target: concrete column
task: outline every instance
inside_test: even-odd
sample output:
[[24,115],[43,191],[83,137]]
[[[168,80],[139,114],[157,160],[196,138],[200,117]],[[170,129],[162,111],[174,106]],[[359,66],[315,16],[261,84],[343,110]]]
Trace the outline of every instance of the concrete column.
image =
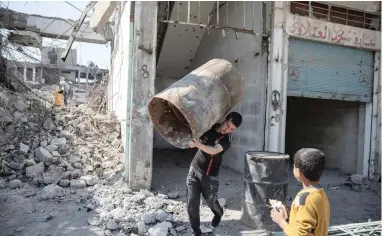
[[153,127],[148,115],[147,106],[154,93],[154,86],[156,71],[157,19],[157,2],[153,2],[135,1],[134,29],[134,52],[132,74],[130,113],[130,118],[129,169],[129,183],[131,188],[137,190],[143,188],[148,189],[151,187],[152,175]]
[[37,68],[33,67],[32,77],[32,81],[35,82],[36,80],[36,69]]
[[287,82],[288,60],[288,35],[285,33],[283,28],[286,22],[287,2],[276,1],[274,4],[272,26],[272,33],[271,37],[269,62],[267,98],[266,118],[265,141],[265,151],[281,152],[285,152],[285,139],[286,117],[287,93]]
[[381,83],[382,85],[380,73],[381,63],[380,55],[382,54],[378,50],[375,54],[374,76],[372,109],[371,124],[370,152],[369,161],[365,157],[364,165],[368,166],[369,180],[378,180],[381,174],[380,172],[381,170],[380,165],[381,167],[381,139],[380,141],[381,133],[381,112],[380,114],[381,108]]
[[23,80],[26,81],[27,79],[27,67],[22,67],[24,68],[23,75]]

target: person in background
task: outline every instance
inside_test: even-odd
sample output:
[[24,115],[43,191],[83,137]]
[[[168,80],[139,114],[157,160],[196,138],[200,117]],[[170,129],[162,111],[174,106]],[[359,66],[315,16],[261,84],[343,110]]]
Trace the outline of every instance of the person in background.
[[216,124],[208,131],[201,136],[200,140],[194,140],[189,143],[189,148],[199,148],[191,164],[186,182],[187,186],[187,208],[190,224],[195,236],[203,235],[200,228],[200,195],[202,194],[207,203],[207,204],[214,214],[211,224],[212,227],[216,227],[220,222],[223,215],[223,209],[219,203],[217,196],[219,185],[218,175],[220,166],[222,162],[222,155],[232,146],[232,138],[231,133],[241,125],[242,121],[242,116],[236,112],[231,112],[226,116],[225,121],[220,124]]
[[68,98],[72,96],[71,95],[72,93],[70,84],[67,82],[65,78],[61,77],[60,82],[60,87],[62,91],[63,89],[64,103],[66,106],[68,103]]
[[315,236],[319,236],[328,235],[329,222],[330,218],[330,208],[328,199],[326,194],[320,183],[320,178],[324,170],[325,164],[325,160],[324,153],[320,150],[309,148],[299,149],[294,156],[294,166],[293,173],[296,179],[303,184],[303,188],[296,196],[292,203],[290,212],[289,223],[286,220],[285,208],[281,207],[277,209],[273,208],[271,212],[271,217],[283,230],[286,236],[310,235]]

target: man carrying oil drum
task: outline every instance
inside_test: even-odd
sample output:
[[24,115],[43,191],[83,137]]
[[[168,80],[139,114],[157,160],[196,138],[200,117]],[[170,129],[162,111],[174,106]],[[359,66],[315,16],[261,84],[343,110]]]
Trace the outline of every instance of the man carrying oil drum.
[[241,125],[242,121],[242,116],[236,112],[231,112],[226,116],[225,121],[220,124],[216,124],[208,131],[201,136],[200,140],[194,140],[189,143],[190,148],[199,148],[193,160],[186,180],[187,188],[187,208],[190,224],[195,236],[203,235],[200,229],[200,195],[202,194],[207,203],[208,206],[214,214],[211,224],[211,226],[215,228],[220,222],[223,215],[223,209],[219,204],[217,196],[219,185],[218,175],[220,166],[222,162],[222,155],[232,146],[232,140],[231,133]]

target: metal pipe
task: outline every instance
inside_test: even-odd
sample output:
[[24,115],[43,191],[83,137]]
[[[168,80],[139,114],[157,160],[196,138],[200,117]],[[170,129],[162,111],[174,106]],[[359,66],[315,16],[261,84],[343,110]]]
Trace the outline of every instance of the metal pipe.
[[223,29],[232,30],[236,32],[240,32],[254,35],[263,36],[267,37],[267,35],[253,32],[253,30],[239,29],[239,28],[227,26],[211,25],[202,24],[194,23],[180,22],[174,21],[168,20],[170,21],[162,20],[157,20],[160,22],[172,24],[188,25],[204,27],[206,28]]
[[190,21],[190,1],[188,1],[188,12],[187,10],[188,14],[187,19],[187,23],[191,22]]
[[219,5],[219,1],[217,1],[217,25],[219,25],[219,12],[220,6]]

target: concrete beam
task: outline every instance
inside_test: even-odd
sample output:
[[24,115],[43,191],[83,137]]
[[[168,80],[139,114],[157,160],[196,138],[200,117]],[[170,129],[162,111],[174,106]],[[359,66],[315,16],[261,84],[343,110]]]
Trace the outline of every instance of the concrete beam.
[[116,1],[98,1],[95,5],[93,9],[94,9],[94,11],[89,23],[90,28],[91,28],[97,33],[102,35],[103,31],[115,9],[116,9],[117,3]]
[[[39,34],[40,36],[50,38],[55,38],[67,40],[71,35],[72,29],[76,22],[72,20],[68,20],[56,17],[49,17],[37,15],[27,14],[22,13],[3,8],[0,8],[0,27],[11,30],[24,30],[34,32]],[[88,23],[84,22],[78,31],[82,33],[77,34],[76,41],[83,42],[101,44],[105,44],[109,42],[113,38],[112,31],[114,30],[105,30],[105,35],[98,34],[89,27]],[[106,28],[112,28],[108,24]]]

